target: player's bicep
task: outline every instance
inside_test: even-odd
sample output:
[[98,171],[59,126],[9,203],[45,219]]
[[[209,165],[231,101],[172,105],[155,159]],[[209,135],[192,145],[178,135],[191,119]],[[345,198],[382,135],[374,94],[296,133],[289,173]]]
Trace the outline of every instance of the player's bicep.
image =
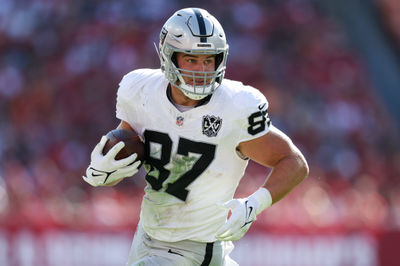
[[270,125],[268,133],[257,138],[250,140],[241,142],[238,146],[238,148],[243,155],[256,162],[269,167],[273,167],[281,160],[286,157],[295,155],[298,153],[298,149],[294,145],[288,136],[278,129],[272,125]]

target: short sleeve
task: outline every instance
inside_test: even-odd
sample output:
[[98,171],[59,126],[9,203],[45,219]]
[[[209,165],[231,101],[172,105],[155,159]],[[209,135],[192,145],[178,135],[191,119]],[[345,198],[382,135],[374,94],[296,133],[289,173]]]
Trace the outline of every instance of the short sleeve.
[[133,117],[135,113],[135,93],[136,91],[134,85],[134,73],[131,72],[123,77],[120,83],[119,82],[119,87],[117,92],[116,109],[116,117],[121,120],[131,123],[135,118]]
[[242,98],[244,101],[242,106],[242,110],[239,123],[241,132],[240,133],[239,142],[241,142],[257,138],[268,133],[271,122],[269,116],[268,112],[268,108],[269,104],[265,96],[258,90],[252,87],[247,86],[247,90],[245,94]]

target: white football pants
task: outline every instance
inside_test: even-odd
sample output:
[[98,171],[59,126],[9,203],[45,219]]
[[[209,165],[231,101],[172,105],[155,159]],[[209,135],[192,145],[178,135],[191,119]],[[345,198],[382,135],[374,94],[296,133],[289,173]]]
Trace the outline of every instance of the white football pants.
[[186,240],[177,242],[163,242],[152,238],[145,233],[140,223],[139,223],[133,240],[128,262],[127,262],[126,266],[191,266],[197,265],[202,266],[238,266],[238,264],[229,257],[230,252],[234,249],[232,242],[222,242],[218,241],[211,243],[204,243]]

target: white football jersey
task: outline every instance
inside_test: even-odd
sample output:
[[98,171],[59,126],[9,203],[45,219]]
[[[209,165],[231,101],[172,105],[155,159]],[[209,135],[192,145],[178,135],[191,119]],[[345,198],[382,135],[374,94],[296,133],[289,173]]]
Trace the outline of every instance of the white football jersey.
[[185,112],[180,112],[170,101],[167,95],[168,81],[159,69],[140,69],[131,72],[123,77],[117,95],[116,117],[128,123],[145,141],[146,163],[145,167],[147,171],[145,194],[143,199],[140,218],[144,229],[148,235],[158,240],[172,242],[188,239],[203,242],[213,242],[217,231],[226,221],[228,211],[220,208],[217,204],[231,200],[247,166],[248,161],[240,157],[236,150],[239,143],[262,136],[269,131],[268,103],[263,94],[256,89],[225,78],[208,102]]

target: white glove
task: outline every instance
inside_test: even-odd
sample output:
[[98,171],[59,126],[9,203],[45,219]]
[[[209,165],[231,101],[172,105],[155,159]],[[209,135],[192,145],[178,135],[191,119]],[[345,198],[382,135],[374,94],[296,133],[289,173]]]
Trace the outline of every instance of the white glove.
[[220,229],[217,233],[216,238],[221,241],[233,241],[238,240],[244,236],[244,235],[249,229],[252,223],[256,220],[256,216],[272,204],[272,200],[270,192],[266,188],[262,187],[257,190],[257,191],[247,198],[233,199],[221,205],[226,209],[230,209],[232,213],[230,217],[224,225]]
[[86,176],[83,176],[83,179],[88,183],[93,186],[103,186],[124,178],[132,176],[138,172],[138,167],[141,162],[139,161],[133,162],[137,159],[137,154],[135,153],[126,158],[119,160],[115,160],[115,157],[118,153],[126,144],[122,141],[118,143],[108,151],[106,155],[103,155],[102,152],[105,144],[108,140],[106,136],[103,136],[100,142],[96,145],[91,154],[91,162],[89,166],[86,171]]

